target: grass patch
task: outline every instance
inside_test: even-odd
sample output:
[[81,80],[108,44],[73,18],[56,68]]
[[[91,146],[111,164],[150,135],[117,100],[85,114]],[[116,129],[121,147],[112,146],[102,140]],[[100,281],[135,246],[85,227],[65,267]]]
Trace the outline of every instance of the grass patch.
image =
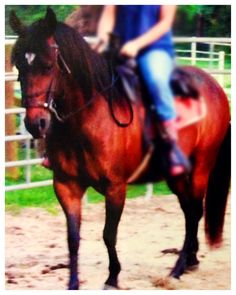
[[[215,69],[215,70],[219,69],[219,62],[217,61],[212,61],[210,64],[210,61],[205,61],[197,60],[196,62],[196,66],[203,69]],[[177,64],[180,65],[191,65],[191,61],[190,60],[186,60],[178,59],[178,56],[177,59]],[[225,61],[224,68],[230,70],[231,68],[231,61],[230,59],[226,59]]]
[[[6,192],[5,197],[6,211],[16,214],[20,213],[21,208],[30,207],[38,207],[46,209],[49,212],[53,214],[58,214],[58,201],[53,190],[52,185],[47,187],[35,188],[16,191]],[[146,185],[128,185],[127,190],[127,199],[130,199],[142,196],[144,196],[146,191]],[[104,201],[104,196],[95,191],[92,187],[87,190],[87,201],[90,203],[98,203]],[[154,185],[153,192],[155,196],[166,195],[170,194],[171,192],[165,182],[161,182]]]
[[5,202],[6,206],[15,204],[19,206],[20,207],[50,207],[53,205],[58,203],[58,202],[54,193],[52,186],[47,186],[49,187],[44,187],[29,189],[22,190],[16,191],[6,192],[5,197]]

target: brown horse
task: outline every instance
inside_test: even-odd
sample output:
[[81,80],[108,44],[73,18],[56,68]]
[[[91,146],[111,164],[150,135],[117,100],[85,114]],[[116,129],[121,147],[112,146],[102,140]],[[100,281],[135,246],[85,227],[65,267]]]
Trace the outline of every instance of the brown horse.
[[[77,289],[79,285],[77,261],[80,238],[81,210],[81,200],[87,188],[91,186],[105,196],[106,216],[103,236],[109,257],[109,276],[104,284],[118,288],[118,275],[121,269],[116,250],[117,229],[125,202],[127,181],[140,164],[145,156],[144,134],[146,110],[141,102],[132,104],[133,116],[131,123],[131,107],[125,98],[119,82],[107,60],[95,53],[75,30],[57,21],[53,11],[48,9],[45,17],[28,27],[24,26],[13,12],[9,21],[13,29],[19,36],[12,53],[12,59],[19,71],[19,80],[21,84],[23,104],[26,109],[25,125],[34,138],[46,137],[48,155],[52,166],[55,192],[67,218],[70,270],[69,289]],[[186,67],[185,70],[195,82],[199,92],[206,102],[207,114],[203,120],[182,129],[179,134],[180,144],[192,163],[192,170],[190,175],[167,180],[171,188],[178,198],[186,220],[184,244],[178,259],[170,275],[178,279],[185,270],[198,264],[197,254],[198,244],[197,234],[199,221],[203,214],[203,202],[205,198],[205,231],[210,245],[217,245],[221,242],[225,211],[230,181],[230,116],[227,98],[219,84],[205,72],[195,67]],[[148,181],[160,178],[160,171],[158,159],[159,152],[156,148],[155,156],[144,173]]]

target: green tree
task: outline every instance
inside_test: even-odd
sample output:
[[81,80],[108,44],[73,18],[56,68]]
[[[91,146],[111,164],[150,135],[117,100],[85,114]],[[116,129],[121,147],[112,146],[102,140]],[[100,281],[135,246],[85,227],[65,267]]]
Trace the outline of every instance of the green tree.
[[178,8],[177,16],[174,29],[175,35],[188,36],[192,36],[221,37],[231,37],[231,5],[180,5]]

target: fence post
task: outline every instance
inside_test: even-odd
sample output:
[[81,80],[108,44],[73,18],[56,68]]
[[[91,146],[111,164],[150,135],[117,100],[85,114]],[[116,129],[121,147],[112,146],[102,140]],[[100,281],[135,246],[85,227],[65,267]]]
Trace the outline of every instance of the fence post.
[[[219,70],[223,71],[224,69],[225,57],[225,53],[224,51],[220,51],[219,54],[219,67],[218,65]],[[218,80],[221,86],[224,87],[224,76],[225,75],[221,74],[220,73],[219,78]]]
[[191,42],[191,65],[196,65],[196,53],[197,43],[195,42]]
[[[5,84],[5,107],[6,109],[15,106],[14,90],[13,83],[12,81],[6,81]],[[17,160],[18,156],[18,142],[6,142],[5,145],[5,151],[6,151],[5,155],[6,161],[12,161]],[[10,114],[5,116],[5,134],[8,135],[14,135],[16,132],[16,119],[14,114]],[[6,45],[5,48],[6,59],[5,60],[5,71],[7,72],[12,72],[11,57],[10,59],[11,53],[11,45]],[[19,175],[19,168],[17,167],[6,168],[6,175],[13,179],[18,179]]]
[[[31,154],[30,146],[31,148],[31,143],[30,139],[27,139],[25,142],[26,157],[25,158],[26,160],[30,160],[31,157],[30,152]],[[25,175],[26,183],[30,183],[31,181],[31,165],[27,165],[25,169],[26,169],[25,171]]]
[[148,183],[146,186],[146,190],[145,197],[147,199],[151,199],[151,198],[153,194],[153,184],[152,183]]
[[209,47],[210,51],[210,61],[209,66],[211,70],[213,67],[213,62],[214,54],[214,50],[215,46],[214,43],[210,43],[210,49]]

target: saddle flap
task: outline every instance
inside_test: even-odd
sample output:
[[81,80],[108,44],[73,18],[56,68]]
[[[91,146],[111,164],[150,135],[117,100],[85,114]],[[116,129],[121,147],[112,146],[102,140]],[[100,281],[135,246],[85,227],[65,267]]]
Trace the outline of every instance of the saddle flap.
[[170,83],[173,93],[176,96],[180,96],[184,98],[188,98],[190,97],[194,99],[198,99],[199,95],[199,93],[196,86],[194,81],[191,75],[182,68],[176,67],[178,68],[175,68],[171,76]]
[[131,102],[135,102],[136,101],[138,96],[141,95],[140,88],[140,83],[138,75],[135,69],[135,65],[133,64],[132,60],[126,60],[128,61],[124,63],[116,66],[116,71],[118,74],[122,84],[124,92]]
[[205,101],[203,97],[199,97],[198,99],[192,99],[192,97],[188,98],[178,97],[176,97],[175,102],[175,106],[177,114],[177,129],[181,129],[188,126],[198,122],[202,120],[206,115],[206,105]]

